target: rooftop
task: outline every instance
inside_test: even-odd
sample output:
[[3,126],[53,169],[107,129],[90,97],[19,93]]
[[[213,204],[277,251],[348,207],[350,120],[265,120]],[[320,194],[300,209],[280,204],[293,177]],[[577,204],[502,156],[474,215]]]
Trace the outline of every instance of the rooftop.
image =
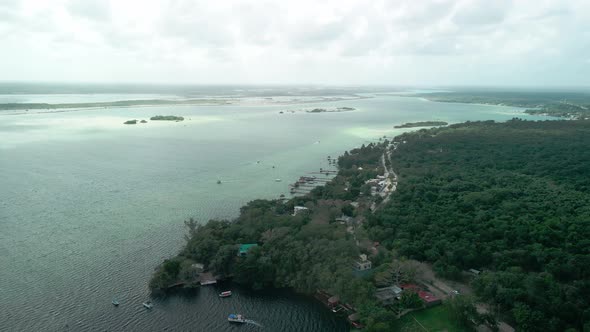
[[420,298],[424,301],[428,303],[439,301],[439,298],[438,298],[434,295],[428,292],[424,291],[419,291],[418,294]]
[[248,252],[250,248],[255,247],[258,245],[254,243],[255,244],[241,244],[239,248],[239,254],[244,254]]

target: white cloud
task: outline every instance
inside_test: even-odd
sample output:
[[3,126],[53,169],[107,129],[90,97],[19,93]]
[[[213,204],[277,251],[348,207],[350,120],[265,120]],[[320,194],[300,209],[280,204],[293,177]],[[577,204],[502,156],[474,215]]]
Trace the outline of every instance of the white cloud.
[[454,0],[411,1],[407,0],[250,1],[128,0],[54,0],[50,2],[31,0],[3,0],[0,4],[0,36],[3,48],[0,70],[2,80],[148,81],[155,82],[238,83],[420,84],[425,85],[458,84],[542,84],[589,85],[590,70],[587,64],[590,35],[590,5],[584,0],[561,1],[541,0],[516,1]]

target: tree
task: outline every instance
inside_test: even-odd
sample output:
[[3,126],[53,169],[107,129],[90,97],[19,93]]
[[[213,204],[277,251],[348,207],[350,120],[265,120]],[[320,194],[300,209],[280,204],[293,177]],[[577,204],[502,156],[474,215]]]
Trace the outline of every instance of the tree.
[[403,293],[401,297],[400,304],[402,308],[411,309],[419,308],[423,306],[423,302],[422,301],[416,292],[408,291],[407,291]]
[[457,322],[466,328],[470,329],[481,324],[487,323],[491,326],[496,326],[492,316],[480,314],[477,310],[473,298],[469,296],[461,295],[452,297],[447,303],[451,317]]
[[352,217],[354,213],[354,208],[353,206],[349,204],[345,204],[341,209],[342,214],[346,215],[347,216]]

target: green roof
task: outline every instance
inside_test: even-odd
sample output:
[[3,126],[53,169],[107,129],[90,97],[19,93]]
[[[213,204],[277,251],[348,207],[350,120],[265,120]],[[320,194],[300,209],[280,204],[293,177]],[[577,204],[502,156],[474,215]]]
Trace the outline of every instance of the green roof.
[[239,253],[247,253],[250,248],[253,247],[257,246],[257,244],[253,243],[255,244],[241,244],[239,249]]

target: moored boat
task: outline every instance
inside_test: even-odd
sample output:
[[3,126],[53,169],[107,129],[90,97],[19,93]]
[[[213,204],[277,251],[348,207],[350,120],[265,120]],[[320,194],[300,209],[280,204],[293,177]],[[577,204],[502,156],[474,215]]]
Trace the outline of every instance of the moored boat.
[[219,297],[228,297],[232,295],[232,292],[230,291],[223,291],[225,292],[221,292],[219,295]]
[[230,314],[228,317],[228,321],[232,323],[246,323],[246,320],[244,316],[240,314]]

